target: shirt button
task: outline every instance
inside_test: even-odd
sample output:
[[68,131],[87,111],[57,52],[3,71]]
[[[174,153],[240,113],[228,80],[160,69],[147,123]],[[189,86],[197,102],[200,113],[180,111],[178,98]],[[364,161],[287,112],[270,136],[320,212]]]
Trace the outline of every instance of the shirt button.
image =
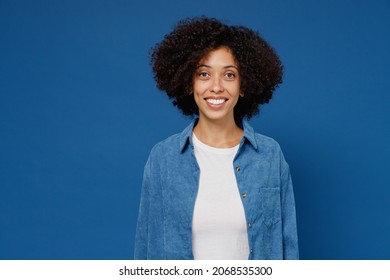
[[253,249],[250,249],[250,253],[253,253]]
[[250,223],[248,223],[248,228],[251,228],[252,226],[252,224]]
[[237,173],[238,172],[241,170],[239,166],[238,165],[235,169]]
[[247,196],[246,192],[245,194],[244,192],[242,195],[242,198],[246,198]]

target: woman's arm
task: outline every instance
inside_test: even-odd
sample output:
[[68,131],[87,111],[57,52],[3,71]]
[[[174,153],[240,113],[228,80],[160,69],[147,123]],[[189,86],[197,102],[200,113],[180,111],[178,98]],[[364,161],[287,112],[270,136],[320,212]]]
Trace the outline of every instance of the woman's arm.
[[136,230],[135,245],[134,255],[134,259],[147,259],[148,243],[148,235],[149,213],[149,192],[151,176],[151,170],[150,157],[145,166],[144,171],[140,202],[138,218]]
[[281,177],[281,188],[282,210],[283,244],[283,259],[299,259],[298,239],[297,234],[296,214],[295,205],[292,182],[288,164],[284,161]]

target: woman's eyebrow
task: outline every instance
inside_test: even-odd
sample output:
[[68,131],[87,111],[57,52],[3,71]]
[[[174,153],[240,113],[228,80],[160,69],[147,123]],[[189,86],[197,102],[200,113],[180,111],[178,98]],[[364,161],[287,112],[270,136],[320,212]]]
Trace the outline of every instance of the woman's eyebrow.
[[238,70],[238,67],[235,65],[228,65],[224,67],[225,69],[230,68],[234,68]]
[[211,66],[204,64],[200,64],[202,65],[198,65],[197,68],[197,69],[202,67],[211,68],[213,68]]
[[[229,65],[222,67],[226,69],[229,68],[234,68],[238,70],[238,67],[235,65]],[[198,65],[197,68],[197,69],[202,67],[211,68],[212,68],[212,66],[205,64],[200,64],[202,65]]]

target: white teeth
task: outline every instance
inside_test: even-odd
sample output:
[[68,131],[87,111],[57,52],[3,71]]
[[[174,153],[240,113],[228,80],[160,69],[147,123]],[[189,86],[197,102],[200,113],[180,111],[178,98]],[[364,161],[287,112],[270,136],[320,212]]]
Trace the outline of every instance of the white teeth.
[[224,103],[226,100],[224,99],[206,99],[207,102],[212,104],[217,105]]

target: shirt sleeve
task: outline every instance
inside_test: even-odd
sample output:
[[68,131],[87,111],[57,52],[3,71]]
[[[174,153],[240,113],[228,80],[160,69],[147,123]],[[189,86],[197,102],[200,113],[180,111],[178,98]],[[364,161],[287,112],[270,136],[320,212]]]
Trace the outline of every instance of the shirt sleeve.
[[147,259],[148,243],[148,238],[149,216],[149,192],[151,177],[151,170],[150,157],[145,166],[144,170],[143,181],[141,191],[141,196],[139,209],[138,218],[136,229],[134,253],[134,259],[139,260]]
[[291,177],[289,168],[288,164],[284,161],[281,177],[282,205],[283,239],[283,259],[299,259],[298,239],[297,232],[295,202]]

